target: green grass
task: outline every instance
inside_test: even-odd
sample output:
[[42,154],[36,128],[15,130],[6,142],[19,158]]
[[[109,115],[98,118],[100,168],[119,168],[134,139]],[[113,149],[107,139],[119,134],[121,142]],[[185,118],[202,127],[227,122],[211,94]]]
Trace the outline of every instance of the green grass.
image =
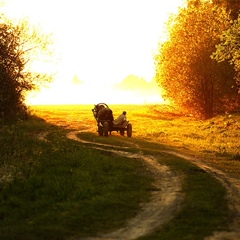
[[[161,164],[166,164],[177,174],[182,175],[183,182],[184,204],[173,220],[155,233],[142,239],[202,239],[217,230],[226,230],[230,219],[230,214],[225,197],[226,193],[220,182],[210,175],[184,159],[160,151],[165,150],[177,149],[183,151],[195,152],[203,156],[208,156],[207,160],[214,165],[238,175],[240,163],[237,158],[236,137],[239,131],[236,119],[227,127],[225,117],[219,116],[214,119],[214,124],[209,121],[199,121],[177,116],[157,115],[140,106],[124,107],[133,126],[133,138],[121,137],[117,132],[107,138],[98,136],[96,132],[96,124],[91,112],[91,106],[79,107],[81,106],[63,107],[53,107],[37,108],[36,112],[48,122],[34,118],[26,122],[21,122],[16,125],[1,126],[0,133],[0,239],[7,240],[40,240],[44,239],[55,240],[66,239],[70,237],[79,237],[92,236],[100,232],[108,232],[122,226],[140,210],[139,204],[148,201],[152,184],[152,179],[145,165],[136,159],[120,157],[113,153],[92,149],[90,145],[67,139],[65,134],[71,129],[79,130],[92,129],[92,131],[79,133],[80,137],[88,141],[117,145],[119,149],[127,147],[124,151],[135,152],[141,151],[145,154],[153,154]],[[223,133],[227,134],[229,144],[224,151],[219,147],[223,137]],[[116,114],[124,108],[118,106]],[[46,136],[42,140],[38,138]]]
[[[1,129],[1,170],[10,169],[3,173],[11,176],[8,181],[1,181],[0,188],[0,239],[25,239],[63,239],[69,236],[84,236],[93,235],[100,230],[109,231],[124,224],[127,218],[134,216],[139,209],[139,203],[147,201],[149,196],[149,188],[152,182],[151,178],[141,173],[144,166],[140,162],[99,151],[82,147],[79,143],[65,138],[66,131],[46,125],[42,122],[28,121],[26,126],[24,122],[16,126],[9,126]],[[38,140],[35,135],[41,131],[49,131],[48,142]]]
[[173,147],[168,147],[165,145],[153,142],[145,141],[138,139],[125,138],[117,136],[112,136],[108,138],[98,136],[91,133],[83,133],[78,135],[85,140],[91,141],[96,143],[115,144],[128,146],[134,144],[140,148],[131,147],[131,151],[135,152],[141,150],[146,154],[150,154],[155,156],[161,164],[169,166],[175,173],[183,177],[183,192],[185,195],[184,203],[181,210],[172,221],[165,226],[149,236],[143,237],[141,239],[187,239],[191,240],[193,239],[200,240],[207,236],[211,235],[213,231],[223,231],[228,230],[228,224],[231,218],[226,199],[226,191],[219,181],[195,165],[188,161],[170,154],[162,153],[161,151],[173,150]]
[[112,135],[109,135],[109,137],[103,137],[105,136],[97,137],[96,139],[96,135],[95,133],[85,132],[80,132],[82,133],[78,133],[78,137],[87,141],[95,143],[96,141],[103,144],[109,144],[109,138],[111,138],[110,144],[115,145],[122,147],[131,147],[133,146],[130,141],[131,141],[131,138],[127,139],[129,140],[128,142],[124,140],[126,139],[122,137],[121,138],[120,133],[116,133]]
[[183,188],[182,190],[185,195],[184,199],[184,203],[181,210],[176,214],[175,218],[160,229],[158,229],[155,233],[145,237],[139,239],[152,240],[167,240],[171,239],[192,240],[200,240],[207,236],[211,235],[213,231],[224,231],[228,230],[228,223],[231,216],[227,205],[226,192],[224,188],[215,178],[191,163],[175,156],[167,154],[157,154],[155,153],[161,163],[169,166],[173,171],[178,173],[181,176],[183,176]]
[[[240,142],[235,140],[240,137],[240,113],[218,115],[211,119],[205,120],[201,120],[190,117],[178,115],[161,105],[152,106],[140,105],[108,105],[112,109],[115,117],[119,115],[123,109],[127,111],[127,117],[130,121],[133,127],[133,139],[137,138],[164,144],[168,146],[178,147],[182,150],[188,150],[207,158],[218,160],[235,160],[240,163]],[[96,123],[91,110],[94,105],[72,105],[70,106],[35,106],[32,112],[42,117],[51,123],[70,128],[82,130],[91,128],[91,133],[96,133]],[[240,167],[236,172],[240,177]],[[119,136],[119,133],[113,132],[113,135]],[[227,168],[225,163],[222,169]]]

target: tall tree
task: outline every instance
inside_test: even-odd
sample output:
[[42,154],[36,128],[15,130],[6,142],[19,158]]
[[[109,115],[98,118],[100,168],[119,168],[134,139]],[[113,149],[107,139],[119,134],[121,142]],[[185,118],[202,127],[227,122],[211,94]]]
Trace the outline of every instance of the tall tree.
[[49,36],[42,34],[40,34],[38,30],[30,26],[27,21],[22,21],[15,25],[1,14],[0,19],[0,118],[5,119],[10,119],[18,117],[21,114],[26,114],[26,107],[24,101],[26,92],[35,89],[42,83],[51,80],[44,74],[40,74],[32,71],[31,66],[34,60],[39,59],[37,57],[50,56],[50,48],[51,42]]
[[237,74],[236,78],[238,90],[239,94],[240,92],[240,15],[233,23],[230,28],[224,31],[221,36],[221,41],[216,47],[216,51],[212,54],[212,58],[216,59],[218,62],[222,62],[226,60],[232,65],[233,65],[235,70]]
[[228,8],[226,9],[231,11],[231,15],[233,19],[236,19],[237,18],[239,13],[240,13],[240,1],[238,0],[212,0],[213,3],[219,6],[222,6]]
[[219,37],[223,30],[227,29],[230,24],[230,17],[224,8],[219,8],[208,2],[195,1],[189,1],[188,7],[181,9],[179,14],[168,23],[169,36],[168,41],[159,44],[159,53],[155,56],[156,74],[156,78],[160,85],[164,88],[166,96],[165,97],[171,100],[185,112],[192,113],[207,118],[212,117],[214,113],[220,109],[223,105],[222,101],[229,95],[233,94],[231,87],[233,82],[233,69],[225,63],[219,64],[212,60],[210,56],[219,40]]

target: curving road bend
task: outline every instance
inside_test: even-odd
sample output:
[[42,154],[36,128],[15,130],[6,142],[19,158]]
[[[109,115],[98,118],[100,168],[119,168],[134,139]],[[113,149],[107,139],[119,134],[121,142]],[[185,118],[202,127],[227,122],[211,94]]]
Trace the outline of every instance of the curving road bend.
[[[84,240],[116,240],[120,239],[129,240],[135,239],[149,234],[173,218],[176,213],[181,207],[184,197],[181,191],[181,177],[176,175],[168,169],[169,168],[158,163],[156,159],[152,156],[146,156],[141,153],[133,154],[123,150],[129,147],[122,147],[86,141],[77,137],[78,131],[73,131],[67,134],[67,138],[87,144],[92,144],[87,147],[110,152],[123,156],[142,160],[146,162],[149,169],[152,173],[155,180],[154,185],[158,191],[153,191],[151,201],[142,205],[142,211],[139,212],[136,217],[128,221],[126,227],[122,228],[110,233],[101,235],[94,237],[85,238]],[[227,190],[230,209],[235,213],[233,221],[231,225],[231,232],[216,232],[211,236],[204,239],[207,240],[240,240],[240,183],[239,179],[231,178],[221,171],[204,164],[201,160],[191,156],[171,151],[162,151],[166,153],[181,157],[192,162],[209,173],[215,176],[224,186]],[[113,150],[116,147],[122,150]],[[112,147],[110,149],[105,147]],[[78,239],[70,239],[74,240]]]
[[212,167],[208,165],[196,157],[183,154],[172,151],[167,151],[166,153],[181,157],[192,162],[205,171],[212,175],[220,181],[226,189],[227,191],[227,196],[229,207],[233,214],[233,218],[231,223],[230,224],[230,232],[214,232],[213,236],[208,236],[210,237],[205,238],[205,240],[239,240],[240,238],[240,180],[236,178],[231,177],[227,174],[220,170]]
[[[129,220],[126,227],[117,230],[113,232],[95,237],[86,238],[85,240],[98,240],[102,239],[106,240],[123,239],[127,240],[134,239],[144,236],[152,232],[157,228],[172,219],[174,215],[180,208],[183,198],[181,191],[181,181],[180,177],[175,175],[171,172],[167,166],[160,165],[152,156],[144,156],[141,152],[136,154],[129,153],[124,151],[124,147],[114,146],[122,149],[121,151],[112,149],[114,147],[111,145],[96,143],[92,146],[93,142],[89,142],[81,139],[76,136],[80,131],[70,132],[67,136],[68,138],[85,143],[89,143],[92,148],[115,153],[116,154],[130,158],[140,159],[146,162],[149,169],[153,175],[154,179],[155,179],[154,186],[157,190],[152,191],[152,196],[151,201],[147,203],[142,205],[142,211],[139,212],[135,218]],[[111,147],[111,149],[105,147]]]

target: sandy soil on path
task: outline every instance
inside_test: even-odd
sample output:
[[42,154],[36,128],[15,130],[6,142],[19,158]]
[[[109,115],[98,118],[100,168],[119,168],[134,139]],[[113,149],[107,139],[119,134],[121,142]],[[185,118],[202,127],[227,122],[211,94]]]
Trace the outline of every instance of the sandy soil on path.
[[200,159],[196,157],[172,151],[167,151],[166,153],[181,157],[192,162],[205,171],[212,175],[220,181],[226,189],[227,191],[227,196],[229,207],[232,212],[232,222],[229,224],[230,228],[230,232],[214,232],[213,236],[206,237],[205,240],[240,240],[240,180],[231,176],[216,168],[207,164],[207,163]]
[[[127,152],[116,150],[114,150],[112,145],[111,145],[97,143],[93,146],[87,146],[97,149],[105,151],[109,151],[114,153],[120,155],[145,161],[155,180],[154,186],[157,190],[152,191],[152,196],[151,201],[141,206],[141,210],[135,218],[131,219],[127,222],[126,226],[113,232],[106,234],[100,234],[99,236],[86,238],[85,240],[93,240],[102,239],[106,240],[121,239],[128,240],[132,239],[136,239],[142,236],[149,234],[170,220],[176,213],[180,208],[183,198],[181,191],[181,181],[180,177],[175,175],[171,172],[167,166],[160,165],[152,156],[145,156],[141,153],[134,154]],[[80,132],[76,131],[77,132],[70,132],[67,136],[68,138],[79,141],[85,143],[93,143],[79,139],[76,135]]]
[[[134,154],[124,151],[124,147],[121,151],[117,150],[114,150],[114,146],[105,144],[97,143],[89,142],[78,138],[77,135],[79,131],[69,132],[67,136],[69,138],[83,143],[90,144],[88,147],[105,151],[110,151],[120,155],[132,158],[141,159],[145,161],[155,180],[154,186],[160,191],[153,191],[151,201],[143,205],[141,211],[135,218],[130,220],[125,227],[114,232],[84,239],[85,240],[107,240],[122,239],[127,240],[136,239],[142,236],[149,234],[173,218],[175,214],[180,208],[184,198],[181,192],[181,177],[173,174],[167,166],[162,166],[151,156],[144,156],[141,151],[137,154]],[[230,224],[230,232],[216,232],[211,236],[204,239],[207,240],[240,240],[240,180],[229,176],[225,173],[206,164],[206,163],[195,157],[180,153],[171,151],[163,151],[163,152],[181,157],[192,162],[210,174],[214,175],[224,186],[227,190],[227,195],[229,206],[233,213],[233,218]],[[106,148],[106,146],[110,147],[112,148]]]

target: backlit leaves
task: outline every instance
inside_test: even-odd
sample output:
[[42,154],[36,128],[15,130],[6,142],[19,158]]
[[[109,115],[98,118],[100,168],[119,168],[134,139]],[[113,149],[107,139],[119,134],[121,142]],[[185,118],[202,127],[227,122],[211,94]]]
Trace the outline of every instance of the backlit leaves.
[[29,25],[28,21],[24,20],[19,22],[16,24],[11,21],[2,15],[0,15],[0,118],[5,119],[10,119],[15,118],[18,113],[26,113],[26,108],[24,104],[25,93],[38,87],[41,83],[49,80],[45,74],[33,72],[31,68],[32,63],[40,58],[42,61],[48,59],[51,54],[51,49],[47,46],[51,46],[51,37],[43,34],[37,29]]
[[212,57],[218,61],[220,62],[226,60],[227,60],[232,64],[234,65],[236,71],[239,72],[240,70],[240,16],[238,19],[234,21],[231,27],[225,31],[223,33],[221,37],[221,43],[217,45],[216,49],[217,49],[215,53],[213,53]]
[[214,105],[219,99],[216,93],[219,89],[223,87],[223,76],[222,67],[214,62],[210,57],[215,48],[215,44],[219,43],[219,38],[223,30],[227,30],[230,25],[230,17],[228,12],[223,8],[215,6],[208,2],[199,2],[196,7],[195,4],[189,4],[187,8],[182,8],[178,16],[172,18],[168,23],[169,37],[168,41],[159,44],[159,54],[155,55],[156,74],[157,80],[161,86],[165,89],[166,97],[172,100],[177,106],[181,107],[184,111],[209,117],[213,115]]

